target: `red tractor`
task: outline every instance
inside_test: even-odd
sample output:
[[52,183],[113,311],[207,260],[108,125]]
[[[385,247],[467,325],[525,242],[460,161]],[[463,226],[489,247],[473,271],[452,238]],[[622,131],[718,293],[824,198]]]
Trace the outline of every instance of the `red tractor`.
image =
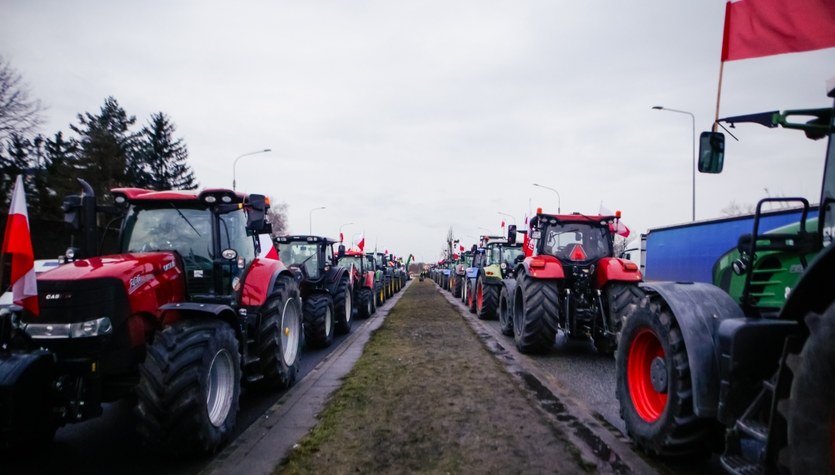
[[355,250],[343,251],[340,245],[340,256],[338,262],[339,266],[348,269],[352,276],[353,287],[354,291],[354,298],[357,308],[357,316],[362,319],[370,317],[376,311],[375,286],[375,270],[363,251]]
[[[615,350],[623,319],[632,304],[638,304],[644,293],[637,285],[643,280],[636,264],[614,256],[613,243],[618,216],[554,215],[544,214],[539,210],[529,224],[533,253],[516,266],[514,296],[511,304],[514,337],[517,348],[523,353],[544,352],[553,346],[558,332],[574,339],[591,337],[598,352],[611,355]],[[509,239],[513,243],[516,237],[512,233]]]
[[304,304],[304,332],[306,344],[313,347],[322,348],[331,345],[335,333],[345,334],[350,332],[353,318],[353,292],[350,271],[336,265],[332,246],[338,242],[333,239],[319,236],[295,235],[293,236],[277,236],[276,240],[280,261],[300,274],[299,286]]
[[0,359],[0,447],[51,441],[57,427],[102,415],[102,403],[123,398],[135,398],[139,434],[148,442],[174,453],[211,453],[231,438],[236,422],[242,383],[270,387],[288,387],[296,381],[301,348],[302,316],[299,291],[292,273],[277,260],[259,258],[257,234],[270,232],[265,217],[269,204],[263,195],[247,195],[226,189],[209,189],[202,191],[154,191],[131,188],[112,189],[115,206],[108,208],[122,215],[117,254],[97,256],[96,216],[97,208],[91,187],[82,181],[83,195],[64,199],[65,220],[74,230],[76,247],[67,253],[67,263],[38,276],[40,314],[36,316],[12,307],[3,310]]

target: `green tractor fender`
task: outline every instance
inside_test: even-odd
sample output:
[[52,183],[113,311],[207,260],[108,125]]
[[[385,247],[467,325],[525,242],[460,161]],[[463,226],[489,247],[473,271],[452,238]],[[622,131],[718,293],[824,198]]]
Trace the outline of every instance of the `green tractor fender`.
[[681,331],[686,349],[693,389],[693,409],[695,414],[701,417],[716,417],[719,403],[720,375],[718,348],[716,342],[720,324],[725,320],[734,319],[744,320],[744,315],[738,304],[723,290],[710,284],[695,282],[654,282],[641,285],[651,299],[660,297],[669,308]]

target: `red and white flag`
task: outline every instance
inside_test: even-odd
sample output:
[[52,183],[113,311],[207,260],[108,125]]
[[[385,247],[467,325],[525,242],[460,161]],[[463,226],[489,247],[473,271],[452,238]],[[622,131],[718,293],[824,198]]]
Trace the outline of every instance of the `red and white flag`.
[[796,52],[800,52],[835,47],[835,3],[831,0],[739,0],[727,2],[726,7],[721,62]]
[[504,220],[501,220],[501,222],[500,226],[502,229],[505,228],[506,224]]
[[[625,238],[630,235],[630,229],[619,219],[617,219],[616,224],[610,224],[610,230],[621,236]],[[601,202],[599,213],[599,215],[604,216],[615,216],[608,208],[604,207]]]
[[357,246],[360,251],[364,251],[365,241],[364,234],[362,237],[361,235],[359,242],[358,240]]
[[259,258],[267,258],[277,260],[279,260],[279,256],[271,237],[269,234],[258,234],[259,239],[260,249]]
[[3,255],[11,255],[11,277],[13,301],[35,316],[39,314],[36,277],[34,269],[34,256],[28,219],[28,215],[22,178],[19,174],[16,180],[12,195],[8,218],[5,231],[2,249]]

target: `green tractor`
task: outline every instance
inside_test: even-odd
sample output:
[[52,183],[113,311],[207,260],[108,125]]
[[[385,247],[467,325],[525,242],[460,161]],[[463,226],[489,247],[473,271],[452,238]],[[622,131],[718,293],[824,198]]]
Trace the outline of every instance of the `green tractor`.
[[[835,219],[835,139],[835,107],[756,114],[720,119],[728,124],[753,122],[761,125],[803,130],[808,138],[828,140],[818,221],[802,219],[798,226],[761,234],[757,224],[764,205],[776,199],[768,198],[758,204],[753,233],[741,236],[735,254],[720,260],[715,273],[731,295],[721,288],[705,283],[653,282],[644,285],[648,298],[626,318],[617,352],[617,395],[628,435],[647,452],[664,457],[698,457],[721,451],[721,464],[729,473],[802,474],[835,473],[835,287],[835,246],[831,246]],[[699,171],[720,173],[724,159],[724,135],[705,131],[701,136]],[[829,97],[835,99],[835,82],[829,87]],[[809,208],[805,198],[779,200],[796,201]],[[785,166],[798,166],[786,160]]]

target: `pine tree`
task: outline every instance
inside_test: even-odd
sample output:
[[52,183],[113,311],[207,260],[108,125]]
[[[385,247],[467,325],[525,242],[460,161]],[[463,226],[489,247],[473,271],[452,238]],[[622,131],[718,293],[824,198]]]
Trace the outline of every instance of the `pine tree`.
[[78,158],[77,167],[79,176],[89,182],[98,197],[108,196],[111,188],[123,186],[132,186],[147,181],[146,172],[142,164],[137,162],[137,136],[128,129],[136,122],[135,116],[128,116],[113,97],[107,97],[98,115],[87,113],[78,115],[79,125],[69,125],[72,130],[78,134]]
[[194,189],[198,186],[193,173],[187,162],[188,158],[188,150],[182,139],[175,139],[174,134],[176,127],[164,113],[160,112],[152,115],[147,126],[142,129],[140,145],[138,149],[137,161],[143,167],[144,173],[142,177],[145,181],[137,185],[156,190],[187,190]]
[[64,138],[63,133],[59,131],[51,138],[45,138],[43,144],[43,156],[44,160],[40,174],[42,181],[39,187],[42,217],[60,219],[63,214],[61,207],[64,196],[71,194],[77,194],[80,190],[76,177],[80,175],[76,169],[78,144],[72,139],[68,140]]

